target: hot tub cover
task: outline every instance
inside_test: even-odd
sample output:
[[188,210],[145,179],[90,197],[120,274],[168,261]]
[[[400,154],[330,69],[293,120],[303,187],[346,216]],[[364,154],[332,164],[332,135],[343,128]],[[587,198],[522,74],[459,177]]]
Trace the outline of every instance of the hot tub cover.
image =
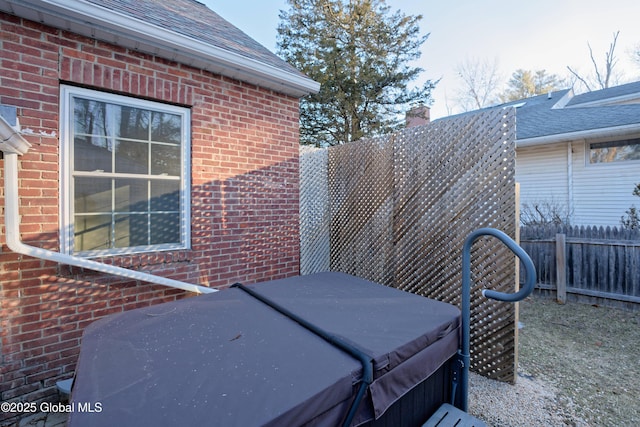
[[[69,426],[165,426],[186,425],[255,426],[339,425],[344,418],[360,381],[362,370],[360,362],[241,290],[231,288],[219,292],[109,316],[93,323],[84,332],[72,395],[73,411],[70,415]],[[459,341],[460,312],[456,307],[340,273],[328,272],[260,283],[251,288],[318,326],[346,340],[365,352],[373,360],[374,378],[352,424],[357,425],[378,417],[393,403],[434,372],[457,352]],[[80,410],[99,407],[99,411]]]

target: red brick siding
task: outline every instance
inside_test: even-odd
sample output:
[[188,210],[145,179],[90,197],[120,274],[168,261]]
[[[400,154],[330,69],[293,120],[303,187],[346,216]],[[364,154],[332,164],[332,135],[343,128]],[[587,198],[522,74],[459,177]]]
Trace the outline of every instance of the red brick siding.
[[[192,115],[192,249],[188,250],[105,258],[104,262],[212,287],[222,287],[237,281],[247,283],[295,275],[299,268],[298,210],[298,100],[266,90],[166,60],[97,41],[0,13],[0,104],[17,106],[21,127],[32,129],[36,134],[26,137],[33,146],[29,152],[19,159],[19,189],[22,239],[29,244],[55,250],[59,249],[59,157],[58,121],[60,83],[67,83],[191,107]],[[96,319],[108,314],[185,297],[183,292],[61,265],[12,253],[4,244],[0,250],[0,400],[21,399],[29,402],[55,399],[55,381],[72,376],[83,328]],[[0,237],[4,243],[3,226]]]

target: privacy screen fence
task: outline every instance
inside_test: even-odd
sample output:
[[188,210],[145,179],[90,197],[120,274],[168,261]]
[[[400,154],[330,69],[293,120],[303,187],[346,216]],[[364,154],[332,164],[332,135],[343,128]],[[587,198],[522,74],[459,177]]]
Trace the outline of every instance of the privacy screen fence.
[[[481,227],[496,227],[517,240],[517,227],[515,169],[515,112],[511,109],[491,111],[439,120],[424,126],[409,128],[387,136],[324,149],[301,148],[301,273],[306,274],[327,270],[343,272],[449,303],[460,304],[462,246],[467,234]],[[477,240],[472,249],[472,309],[471,368],[482,375],[514,383],[517,360],[517,312],[515,305],[487,300],[480,293],[483,288],[513,292],[517,285],[517,264],[511,252],[496,239],[485,236]]]

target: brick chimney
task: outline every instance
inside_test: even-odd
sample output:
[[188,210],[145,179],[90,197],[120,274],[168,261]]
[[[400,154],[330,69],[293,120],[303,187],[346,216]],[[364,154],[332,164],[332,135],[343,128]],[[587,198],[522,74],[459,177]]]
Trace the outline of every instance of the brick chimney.
[[413,108],[406,113],[405,124],[407,128],[412,127],[424,125],[430,123],[430,108],[426,106],[420,106]]

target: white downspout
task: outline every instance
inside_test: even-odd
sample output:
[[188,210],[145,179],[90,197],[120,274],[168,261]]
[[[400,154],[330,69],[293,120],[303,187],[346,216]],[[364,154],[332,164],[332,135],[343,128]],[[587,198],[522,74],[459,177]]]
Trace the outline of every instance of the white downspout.
[[[30,145],[13,129],[10,135],[0,132],[3,141],[0,146],[4,154],[5,224],[5,232],[7,245],[14,252],[59,263],[85,268],[109,274],[179,289],[200,294],[216,292],[216,289],[187,283],[159,276],[144,273],[65,254],[31,246],[24,243],[20,240],[19,223],[20,223],[19,210],[18,183],[18,153],[23,154]],[[0,116],[0,125],[7,125],[4,119]],[[19,140],[10,145],[12,139]]]
[[574,211],[573,196],[573,144],[570,140],[567,145],[567,208],[567,214],[573,222]]

